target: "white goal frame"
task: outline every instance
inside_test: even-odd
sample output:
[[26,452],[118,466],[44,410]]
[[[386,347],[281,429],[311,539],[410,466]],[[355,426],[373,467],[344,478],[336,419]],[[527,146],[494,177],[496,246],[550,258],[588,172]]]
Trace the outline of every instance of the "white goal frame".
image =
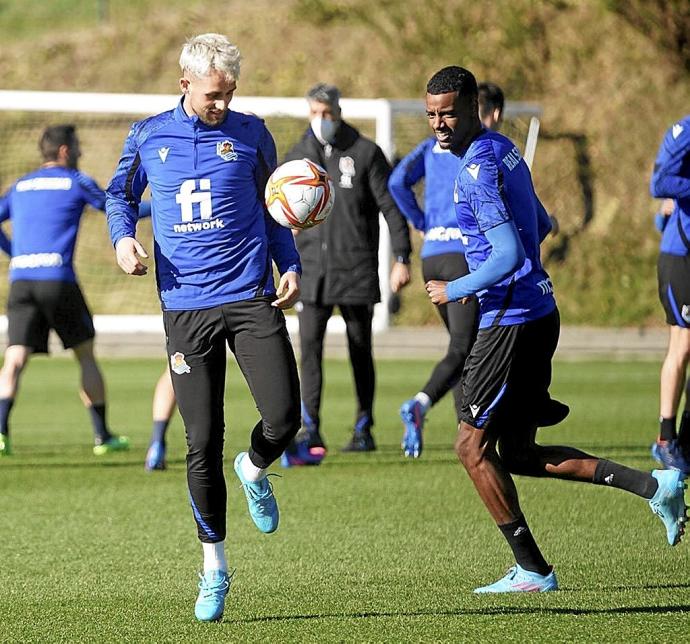
[[[124,115],[142,118],[174,108],[181,97],[177,94],[141,94],[0,90],[0,111],[82,113]],[[394,134],[394,118],[396,114],[418,115],[424,117],[425,107],[422,100],[398,100],[342,98],[340,106],[348,119],[366,119],[375,121],[375,140],[390,162],[395,155]],[[233,98],[231,108],[236,111],[253,113],[261,117],[295,117],[308,120],[308,103],[303,97],[262,97],[238,96]],[[388,305],[391,295],[389,281],[391,254],[390,236],[384,218],[380,216],[379,277],[382,302],[375,306],[373,325],[374,332],[385,331],[390,323]],[[156,332],[162,330],[161,315],[129,316],[125,326],[119,316],[96,315],[94,320],[97,331],[106,333],[111,331]],[[525,159],[530,167],[533,161],[542,110],[538,104],[508,101],[503,112],[506,119],[519,115],[531,116],[529,131],[525,145]],[[328,325],[328,332],[342,333],[345,329],[344,322],[340,316],[333,316]],[[290,331],[295,331],[296,316],[288,316]],[[0,318],[0,331],[7,321]]]

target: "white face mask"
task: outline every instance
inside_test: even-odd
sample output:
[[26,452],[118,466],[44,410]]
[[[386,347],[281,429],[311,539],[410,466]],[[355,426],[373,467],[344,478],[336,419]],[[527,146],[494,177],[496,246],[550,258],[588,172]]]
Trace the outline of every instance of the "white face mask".
[[327,119],[317,116],[312,119],[310,123],[311,129],[318,140],[324,145],[334,142],[335,134],[339,126],[339,121]]

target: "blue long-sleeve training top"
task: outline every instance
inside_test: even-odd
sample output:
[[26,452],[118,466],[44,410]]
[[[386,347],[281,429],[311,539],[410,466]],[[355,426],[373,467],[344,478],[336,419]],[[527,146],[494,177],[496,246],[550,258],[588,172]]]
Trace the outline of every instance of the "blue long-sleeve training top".
[[[507,250],[517,264],[511,272],[495,282],[487,283],[477,293],[480,303],[480,328],[496,325],[518,324],[543,317],[555,308],[552,284],[541,263],[539,245],[551,227],[548,215],[536,195],[529,171],[517,148],[507,137],[495,132],[484,130],[461,154],[455,186],[454,200],[458,225],[468,241],[466,255],[470,271],[477,273],[496,247],[500,256]],[[515,241],[515,235],[487,235],[487,231],[512,221],[523,249],[502,249],[500,244]],[[449,292],[461,292],[456,283]],[[499,268],[506,269],[499,261]]]
[[92,178],[75,169],[55,165],[42,167],[20,178],[0,199],[0,223],[11,218],[12,228],[11,241],[0,227],[0,249],[11,256],[9,273],[10,281],[23,280],[40,281],[53,280],[75,282],[76,277],[73,265],[73,259],[79,226],[84,207],[88,204],[99,210],[104,210],[105,193]]
[[650,184],[650,191],[653,197],[675,199],[675,208],[664,226],[660,247],[661,252],[685,257],[690,251],[690,114],[675,124],[666,132],[658,152]]
[[[388,186],[390,192],[399,208],[408,221],[418,230],[424,233],[424,240],[420,254],[422,258],[448,253],[464,253],[465,248],[462,234],[457,223],[453,201],[453,185],[458,169],[458,158],[449,151],[440,148],[434,136],[422,142],[396,165],[389,179]],[[420,208],[413,189],[423,178],[425,182],[424,193],[424,211]]]
[[266,212],[263,197],[266,180],[276,165],[275,144],[263,121],[256,116],[229,111],[224,122],[217,126],[207,126],[196,116],[186,115],[181,101],[175,109],[135,123],[128,135],[120,162],[107,190],[106,210],[112,243],[116,244],[122,237],[135,237],[138,203],[147,184],[151,187],[152,218],[157,282],[163,310],[196,310],[275,293],[271,261],[276,262],[280,274],[290,271],[301,272],[301,266],[291,231],[276,224]]

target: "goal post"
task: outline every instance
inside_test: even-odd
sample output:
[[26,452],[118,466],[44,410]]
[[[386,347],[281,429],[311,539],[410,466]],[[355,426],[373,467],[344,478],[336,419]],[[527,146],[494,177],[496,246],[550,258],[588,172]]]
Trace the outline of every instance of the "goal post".
[[[0,90],[0,129],[3,133],[4,159],[0,161],[0,189],[4,192],[16,178],[40,165],[37,149],[38,136],[46,126],[60,122],[72,122],[77,125],[83,152],[82,169],[105,186],[116,166],[128,130],[132,121],[174,108],[181,97],[177,95]],[[143,332],[161,328],[159,307],[152,279],[129,279],[117,269],[105,224],[98,216],[86,216],[83,220],[76,254],[75,267],[95,316],[96,329],[105,332],[114,328],[122,331]],[[405,154],[429,134],[423,100],[399,100],[342,98],[341,105],[344,117],[365,135],[375,140],[390,161]],[[262,97],[238,96],[233,98],[231,108],[236,111],[253,113],[266,120],[276,141],[279,160],[299,138],[307,126],[308,104],[304,97]],[[504,122],[516,125],[508,134],[521,146],[526,158],[533,158],[541,109],[536,104],[506,102]],[[375,306],[373,327],[376,333],[389,327],[389,276],[391,257],[390,235],[382,215],[380,221],[379,273],[382,301]],[[0,298],[7,297],[7,263],[0,262]],[[152,246],[150,223],[141,222],[139,232],[148,248]],[[328,332],[344,332],[343,319],[335,315],[329,323]],[[296,330],[296,316],[288,316],[289,328]]]

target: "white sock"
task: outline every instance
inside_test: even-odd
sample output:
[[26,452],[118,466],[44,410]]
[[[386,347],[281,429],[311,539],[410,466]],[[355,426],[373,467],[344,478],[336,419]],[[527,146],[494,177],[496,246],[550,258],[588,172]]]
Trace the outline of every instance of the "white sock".
[[431,399],[427,394],[423,392],[418,392],[413,398],[418,401],[422,407],[424,413],[426,413],[431,405]]
[[204,558],[203,565],[204,574],[205,573],[212,570],[220,570],[226,572],[228,568],[225,554],[224,541],[212,543],[202,542],[203,558]]
[[255,482],[263,479],[266,475],[266,469],[260,468],[253,464],[247,452],[240,462],[240,469],[245,480],[251,482]]

